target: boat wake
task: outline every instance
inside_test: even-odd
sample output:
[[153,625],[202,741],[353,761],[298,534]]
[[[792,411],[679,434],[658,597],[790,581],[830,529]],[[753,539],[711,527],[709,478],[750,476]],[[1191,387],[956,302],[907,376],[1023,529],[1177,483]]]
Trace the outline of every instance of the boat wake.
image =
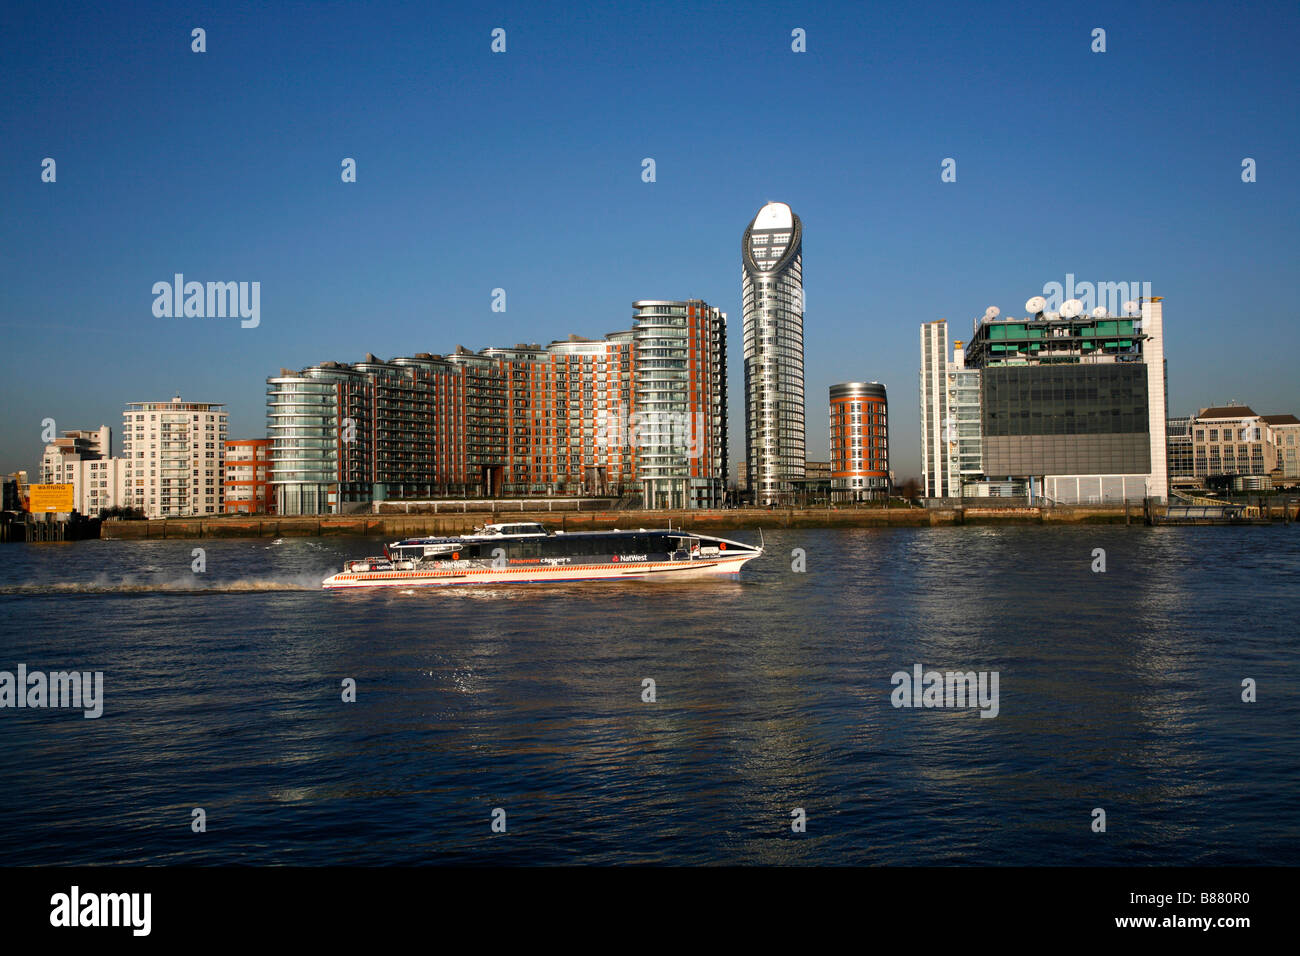
[[123,594],[231,594],[273,592],[320,591],[320,577],[313,575],[288,579],[247,579],[199,584],[192,578],[159,581],[123,580],[116,581],[105,579],[83,582],[48,582],[11,585],[0,585],[0,596],[76,595]]

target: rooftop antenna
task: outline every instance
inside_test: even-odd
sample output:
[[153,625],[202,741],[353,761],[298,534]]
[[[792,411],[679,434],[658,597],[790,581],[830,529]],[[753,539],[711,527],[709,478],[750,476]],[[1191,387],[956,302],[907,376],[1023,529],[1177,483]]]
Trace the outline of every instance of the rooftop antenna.
[[1061,307],[1060,316],[1067,319],[1072,319],[1077,317],[1083,312],[1083,303],[1078,298],[1072,298],[1064,302]]
[[1042,296],[1033,296],[1025,304],[1025,308],[1029,313],[1041,318],[1046,305],[1046,299]]

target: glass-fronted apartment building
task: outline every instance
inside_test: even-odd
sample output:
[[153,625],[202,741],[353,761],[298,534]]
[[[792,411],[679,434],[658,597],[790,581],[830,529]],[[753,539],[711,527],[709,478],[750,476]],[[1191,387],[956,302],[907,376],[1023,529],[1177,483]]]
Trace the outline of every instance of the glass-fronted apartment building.
[[726,315],[701,301],[642,300],[635,303],[633,338],[637,362],[635,398],[637,475],[643,489],[643,505],[648,508],[717,508],[724,502],[727,482],[726,375]]
[[805,314],[802,275],[802,223],[787,204],[776,202],[765,204],[744,232],[742,243],[743,340],[745,388],[747,488],[759,506],[792,499],[794,483],[805,478],[806,436],[803,326]]
[[[275,509],[279,514],[313,514],[355,510],[373,501],[441,498],[555,495],[645,496],[650,507],[714,507],[722,503],[726,478],[725,316],[703,302],[637,302],[633,328],[593,340],[576,336],[544,346],[528,344],[471,351],[460,347],[445,356],[426,353],[383,361],[372,356],[351,365],[333,362],[269,378],[267,402]],[[664,441],[660,421],[688,424],[680,452]],[[642,349],[651,361],[642,374],[637,371]]]

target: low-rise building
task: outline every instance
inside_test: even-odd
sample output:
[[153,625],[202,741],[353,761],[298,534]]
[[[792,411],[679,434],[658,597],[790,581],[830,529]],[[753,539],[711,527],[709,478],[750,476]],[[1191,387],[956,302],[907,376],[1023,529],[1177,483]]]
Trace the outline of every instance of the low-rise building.
[[1282,483],[1289,486],[1295,484],[1300,477],[1300,418],[1292,414],[1261,415],[1271,434],[1276,455],[1275,468],[1279,472]]
[[1239,476],[1266,476],[1276,467],[1276,450],[1272,443],[1267,425],[1253,409],[1246,405],[1208,406],[1199,410],[1192,423],[1193,473],[1197,479],[1229,479]]
[[83,514],[94,518],[106,509],[123,505],[125,492],[125,463],[123,459],[112,457],[112,432],[107,425],[94,430],[69,430],[46,446],[41,461],[39,472],[41,484],[69,484],[73,486],[73,508]]

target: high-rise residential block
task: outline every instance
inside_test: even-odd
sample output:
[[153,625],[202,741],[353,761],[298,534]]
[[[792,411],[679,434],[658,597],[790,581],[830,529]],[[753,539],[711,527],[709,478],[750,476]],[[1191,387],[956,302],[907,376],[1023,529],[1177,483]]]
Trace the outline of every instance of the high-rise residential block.
[[774,202],[764,205],[743,233],[742,246],[743,339],[745,390],[747,486],[757,504],[764,505],[793,499],[794,483],[805,478],[806,440],[804,353],[804,299],[802,269],[802,222],[786,203]]
[[887,399],[885,386],[876,382],[852,382],[832,385],[829,391],[830,484],[832,501],[857,501],[887,498],[890,492]]
[[129,402],[124,409],[122,446],[126,487],[124,505],[140,509],[149,517],[212,515],[221,513],[224,450],[227,428],[227,414],[223,403],[185,402],[178,396],[167,402]]

